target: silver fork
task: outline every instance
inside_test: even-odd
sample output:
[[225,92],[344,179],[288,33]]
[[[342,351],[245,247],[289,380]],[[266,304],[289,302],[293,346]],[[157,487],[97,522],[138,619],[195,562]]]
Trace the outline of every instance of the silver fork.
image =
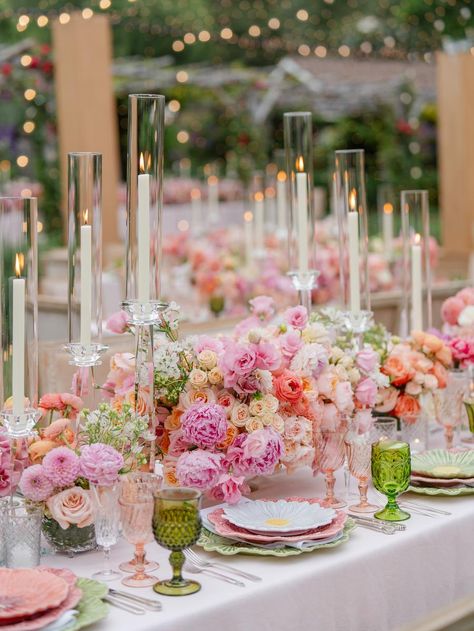
[[362,515],[350,514],[351,518],[359,521],[363,521],[375,525],[380,525],[389,526],[393,528],[398,531],[406,531],[407,525],[395,522],[389,522],[384,520],[380,520],[373,517],[363,516]]
[[448,511],[441,509],[422,504],[420,504],[417,502],[409,500],[403,500],[400,505],[406,505],[407,507],[411,506],[417,509],[425,510],[431,512],[438,514],[448,516],[453,514]]
[[197,573],[195,574],[203,573],[212,577],[217,578],[225,582],[229,583],[233,585],[242,587],[246,587],[246,584],[219,572],[205,567],[200,567],[194,564],[187,560],[187,562],[185,565],[185,570],[191,573]]
[[241,577],[251,581],[257,582],[263,580],[259,576],[242,571],[231,566],[219,562],[206,560],[191,549],[187,549],[183,551],[185,555],[188,560],[195,565],[205,568],[206,567],[210,568],[215,567],[234,574]]

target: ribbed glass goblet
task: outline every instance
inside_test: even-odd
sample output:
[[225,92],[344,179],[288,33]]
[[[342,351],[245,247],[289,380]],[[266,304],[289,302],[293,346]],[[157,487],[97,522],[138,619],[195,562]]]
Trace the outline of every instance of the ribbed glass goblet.
[[325,430],[315,431],[315,443],[316,453],[315,457],[320,470],[324,473],[326,480],[326,496],[324,500],[325,505],[334,508],[340,508],[346,506],[345,502],[336,498],[334,493],[335,479],[334,472],[343,465],[345,456],[344,441],[346,429],[333,431]]
[[129,502],[121,498],[119,501],[121,512],[122,531],[125,537],[130,544],[135,545],[135,571],[133,575],[123,579],[122,583],[127,586],[132,587],[143,587],[155,585],[157,578],[145,573],[145,552],[144,545],[153,540],[152,527],[152,521],[154,506],[154,502],[152,496],[143,495]]
[[354,435],[346,438],[345,444],[347,460],[350,473],[358,480],[358,485],[360,497],[359,503],[348,507],[351,512],[367,513],[375,512],[379,506],[369,503],[367,498],[368,484],[370,476],[371,462],[371,450],[372,442],[368,435]]

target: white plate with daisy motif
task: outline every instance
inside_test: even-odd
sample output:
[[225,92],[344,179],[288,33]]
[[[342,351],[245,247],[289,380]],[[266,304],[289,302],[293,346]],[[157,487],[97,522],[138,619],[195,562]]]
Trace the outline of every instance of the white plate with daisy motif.
[[331,508],[326,508],[317,503],[312,504],[306,501],[270,500],[254,500],[240,503],[234,506],[227,506],[223,509],[225,519],[234,525],[257,533],[298,533],[317,528],[330,524],[336,518],[336,511]]

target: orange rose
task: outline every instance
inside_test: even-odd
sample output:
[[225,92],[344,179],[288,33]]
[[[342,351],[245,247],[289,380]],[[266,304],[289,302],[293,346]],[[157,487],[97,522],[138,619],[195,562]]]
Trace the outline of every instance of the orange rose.
[[414,397],[410,395],[404,394],[400,394],[398,398],[395,406],[393,412],[397,417],[402,418],[412,417],[413,418],[418,416],[420,412],[421,408],[419,401]]
[[389,376],[391,384],[395,386],[401,386],[408,382],[413,377],[414,373],[413,369],[401,358],[397,356],[389,356],[383,366],[381,371],[388,376]]
[[221,442],[217,444],[217,448],[222,450],[226,450],[234,441],[239,432],[238,428],[233,425],[229,424],[228,425],[226,434],[226,438]]
[[436,353],[442,349],[444,345],[443,341],[438,337],[434,335],[430,334],[426,334],[424,340],[423,344],[423,348],[427,350],[427,352]]
[[294,403],[300,399],[303,393],[303,384],[301,379],[289,371],[285,369],[280,376],[274,378],[275,395],[280,401]]
[[[138,403],[136,407],[136,412],[141,416],[145,416],[148,412],[149,407],[148,404],[149,397],[149,393],[145,390],[145,395],[140,391],[138,395]],[[135,411],[135,393],[132,389],[126,396],[127,401],[132,407]]]
[[170,486],[175,487],[180,485],[176,477],[176,461],[166,461],[163,466],[163,471],[164,481],[166,486]]

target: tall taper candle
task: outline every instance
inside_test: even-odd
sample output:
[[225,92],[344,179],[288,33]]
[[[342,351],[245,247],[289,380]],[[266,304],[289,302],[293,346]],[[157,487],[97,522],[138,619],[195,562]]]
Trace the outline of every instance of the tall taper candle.
[[265,245],[264,242],[264,196],[262,192],[257,192],[254,199],[255,233],[255,247],[257,252],[261,254],[264,250]]
[[91,342],[91,324],[92,302],[92,226],[87,224],[89,210],[84,210],[84,225],[81,226],[80,233],[80,257],[81,272],[80,293],[80,343],[84,346],[90,346]]
[[296,162],[296,185],[297,219],[298,261],[298,272],[305,275],[308,271],[308,176],[304,169],[304,163],[303,158],[301,155]]
[[[137,290],[137,297],[140,302],[147,302],[150,298],[150,176],[145,173],[138,174],[138,201],[137,224],[138,237]],[[140,168],[143,172],[145,168],[143,154],[140,155]]]
[[357,204],[356,193],[353,189],[349,195],[348,230],[349,260],[350,299],[350,310],[354,313],[359,313],[361,308],[360,303],[360,265],[359,242],[359,216],[357,210]]
[[25,394],[24,373],[25,345],[25,279],[21,277],[21,265],[22,255],[17,253],[15,259],[15,271],[17,278],[13,278],[13,311],[12,316],[13,320],[12,333],[12,385],[13,413],[18,416],[24,412],[24,398]]
[[246,211],[243,216],[244,222],[244,231],[245,251],[245,255],[246,265],[249,266],[251,265],[253,257],[253,213],[250,211]]
[[286,181],[287,177],[285,171],[279,171],[277,175],[276,189],[277,201],[277,218],[278,232],[282,235],[286,232],[287,228],[287,224],[286,220],[287,210]]
[[412,299],[411,328],[413,330],[422,330],[423,325],[422,304],[422,250],[420,240],[420,235],[416,233],[411,249],[411,277]]
[[390,260],[392,256],[393,244],[393,205],[388,202],[383,204],[382,222],[383,238],[384,250],[386,258]]

